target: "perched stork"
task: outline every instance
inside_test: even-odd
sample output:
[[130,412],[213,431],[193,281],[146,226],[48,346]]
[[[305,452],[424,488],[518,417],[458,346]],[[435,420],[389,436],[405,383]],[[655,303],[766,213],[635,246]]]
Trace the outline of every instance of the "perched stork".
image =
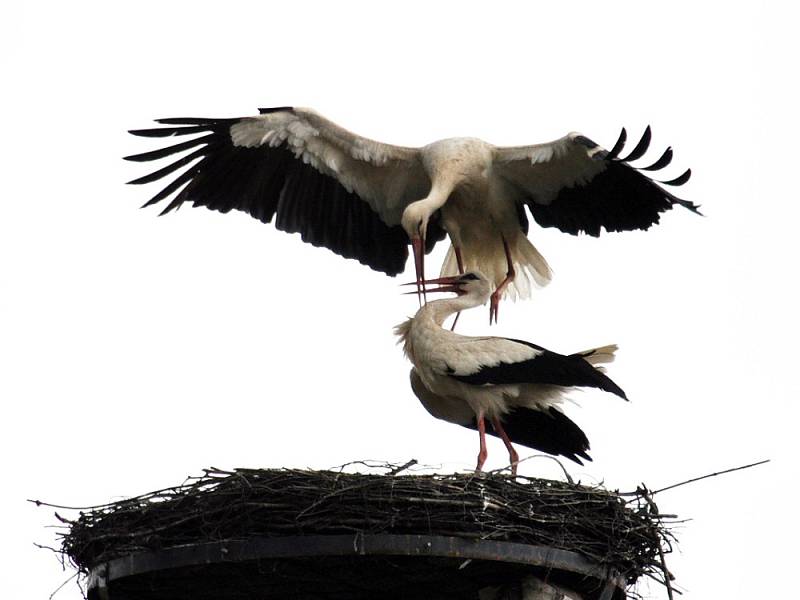
[[597,388],[627,399],[624,392],[597,365],[613,361],[616,346],[608,346],[568,355],[561,355],[525,341],[496,337],[467,337],[442,329],[442,323],[451,314],[484,304],[490,297],[492,283],[480,273],[470,272],[463,275],[430,280],[425,283],[441,283],[441,287],[429,291],[456,292],[456,298],[431,301],[419,309],[415,316],[397,327],[396,332],[404,346],[405,353],[414,366],[411,372],[411,387],[424,406],[434,417],[479,430],[480,448],[476,468],[480,472],[486,458],[485,432],[499,436],[508,450],[512,473],[516,474],[517,454],[512,444],[514,442],[555,455],[562,455],[581,464],[581,459],[591,460],[587,453],[590,444],[582,430],[557,408],[567,391],[576,387]]
[[[187,168],[147,202],[145,206],[170,198],[161,215],[188,202],[222,212],[239,209],[266,223],[274,219],[279,230],[299,233],[304,240],[393,276],[403,271],[411,242],[419,288],[424,278],[424,254],[447,233],[453,243],[442,268],[442,276],[480,269],[496,286],[489,313],[496,321],[499,298],[505,293],[527,298],[531,281],[544,286],[552,276],[548,264],[527,238],[528,224],[525,205],[539,224],[573,234],[645,229],[658,222],[660,213],[679,204],[697,213],[698,205],[675,197],[643,173],[665,168],[673,159],[670,147],[654,163],[638,169],[627,164],[645,155],[651,136],[649,126],[637,146],[626,157],[619,157],[626,140],[625,129],[610,152],[576,132],[549,143],[515,147],[498,147],[474,138],[445,139],[420,148],[394,146],[359,137],[306,108],[281,107],[261,109],[258,116],[240,118],[170,118],[157,120],[163,127],[130,131],[135,135],[147,137],[195,136],[190,140],[125,158],[134,161],[150,161],[187,151],[172,163],[129,183],[146,184]],[[690,177],[689,170],[662,185],[683,185]]]

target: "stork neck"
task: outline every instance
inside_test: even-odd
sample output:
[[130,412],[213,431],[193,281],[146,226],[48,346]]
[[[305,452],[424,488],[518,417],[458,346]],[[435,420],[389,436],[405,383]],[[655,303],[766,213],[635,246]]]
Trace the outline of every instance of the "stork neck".
[[454,186],[442,183],[433,186],[428,195],[422,199],[409,204],[409,208],[413,211],[415,210],[423,213],[427,216],[432,214],[441,208],[446,202]]
[[434,211],[439,209],[444,205],[455,188],[457,182],[450,178],[438,178],[434,182],[428,196],[421,201],[423,202]]
[[478,306],[485,302],[486,298],[469,294],[462,296],[458,296],[454,298],[440,299],[429,302],[418,311],[416,318],[429,319],[439,326],[451,315],[457,312]]

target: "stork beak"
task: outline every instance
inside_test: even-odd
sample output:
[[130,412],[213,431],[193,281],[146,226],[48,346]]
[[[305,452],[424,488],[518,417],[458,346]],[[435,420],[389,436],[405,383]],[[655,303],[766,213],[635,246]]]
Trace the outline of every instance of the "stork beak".
[[416,278],[417,293],[420,306],[422,306],[423,298],[426,300],[425,294],[426,292],[424,282],[424,241],[421,236],[412,238],[412,243],[414,258]]
[[[460,275],[451,276],[406,283],[400,285],[422,285],[424,287],[428,285],[440,285],[440,287],[431,289],[427,289],[427,292],[435,293],[436,292],[443,292],[460,293],[461,291],[459,285]],[[416,292],[407,292],[407,294],[412,294]]]

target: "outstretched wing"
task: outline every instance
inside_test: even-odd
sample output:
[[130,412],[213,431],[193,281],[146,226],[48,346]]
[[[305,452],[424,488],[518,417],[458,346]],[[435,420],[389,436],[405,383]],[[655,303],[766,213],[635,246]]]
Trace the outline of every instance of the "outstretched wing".
[[585,233],[597,237],[603,228],[607,231],[645,230],[659,222],[660,214],[678,204],[698,214],[699,206],[676,197],[662,186],[681,186],[689,180],[692,170],[686,170],[682,175],[666,181],[655,181],[645,174],[661,170],[672,162],[673,152],[670,147],[655,161],[645,167],[633,167],[629,163],[642,157],[650,146],[651,132],[649,125],[639,142],[630,153],[620,158],[627,136],[624,128],[611,151],[607,151],[585,136],[573,133],[553,142],[529,146],[496,148],[492,172],[504,183],[508,193],[521,204],[527,204],[535,220],[543,227],[554,227],[571,234]]
[[489,364],[484,364],[468,373],[455,371],[448,375],[461,382],[476,386],[487,385],[522,384],[545,384],[569,387],[593,387],[612,393],[627,399],[623,390],[601,371],[590,364],[591,357],[584,353],[562,355],[525,341],[501,338],[490,338],[507,347],[518,346],[536,351],[532,357],[520,360],[511,358],[512,354],[507,352],[508,358],[503,358],[503,354],[494,354],[496,358]]
[[[300,233],[303,240],[317,246],[323,246],[347,258],[354,258],[376,270],[395,275],[403,271],[408,254],[408,238],[399,225],[402,212],[409,202],[425,197],[431,184],[420,161],[417,149],[384,144],[355,135],[308,109],[282,107],[260,110],[260,116],[240,118],[171,118],[158,120],[162,127],[130,131],[134,135],[150,137],[194,136],[187,141],[125,158],[134,161],[151,161],[186,152],[172,163],[129,183],[143,184],[176,174],[168,184],[144,205],[169,200],[161,215],[169,212],[187,202],[225,213],[233,209],[245,212],[265,223],[275,218],[275,226],[283,231]],[[434,223],[430,244],[444,237],[444,231]]]
[[[512,442],[551,454],[564,456],[580,464],[582,459],[591,461],[588,451],[590,446],[587,437],[581,428],[555,407],[540,410],[524,407],[514,407],[502,417],[503,427]],[[426,410],[436,418],[477,431],[476,415],[465,401],[437,395],[425,385],[413,367],[410,372],[410,381],[412,390]],[[486,424],[486,433],[499,437],[492,424],[490,420]]]

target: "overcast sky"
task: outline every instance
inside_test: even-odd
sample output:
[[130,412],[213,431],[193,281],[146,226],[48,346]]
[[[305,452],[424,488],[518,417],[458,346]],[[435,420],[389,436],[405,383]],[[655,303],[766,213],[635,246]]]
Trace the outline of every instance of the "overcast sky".
[[[418,146],[443,137],[466,135],[508,145],[547,141],[577,130],[609,148],[624,125],[633,139],[652,124],[654,158],[667,144],[675,148],[674,175],[691,166],[695,175],[680,195],[702,205],[705,218],[675,208],[652,231],[578,238],[532,225],[531,238],[553,267],[554,281],[528,302],[502,304],[499,325],[489,330],[486,308],[461,315],[460,333],[511,335],[566,353],[614,342],[621,348],[609,374],[629,393],[630,404],[603,393],[582,393],[567,411],[590,437],[594,463],[568,467],[576,479],[631,491],[642,481],[654,488],[766,457],[772,464],[663,493],[660,509],[692,520],[676,532],[681,543],[668,562],[686,599],[784,597],[780,573],[795,569],[793,528],[797,469],[797,251],[798,193],[786,175],[795,171],[797,52],[792,14],[759,11],[754,3],[585,3],[355,2],[301,3],[105,3],[32,1],[5,14],[0,37],[3,78],[2,213],[0,220],[0,349],[4,470],[2,560],[7,598],[45,598],[67,577],[51,554],[32,545],[52,542],[53,511],[26,504],[27,497],[68,505],[91,505],[175,484],[206,467],[327,467],[358,459],[417,460],[448,472],[473,468],[478,435],[430,418],[408,387],[408,365],[390,329],[416,310],[416,299],[400,295],[397,284],[413,277],[388,278],[242,215],[187,208],[160,219],[156,209],[137,208],[158,189],[122,185],[149,169],[120,159],[159,145],[125,133],[165,116],[245,116],[260,106],[310,106],[351,130],[386,142]],[[519,468],[525,475],[560,477],[551,461],[531,460]],[[499,441],[490,440],[487,468],[501,467],[507,456]],[[56,599],[78,600],[78,588],[71,584]],[[664,599],[663,589],[644,587],[640,591]],[[440,263],[443,244],[429,264]]]

